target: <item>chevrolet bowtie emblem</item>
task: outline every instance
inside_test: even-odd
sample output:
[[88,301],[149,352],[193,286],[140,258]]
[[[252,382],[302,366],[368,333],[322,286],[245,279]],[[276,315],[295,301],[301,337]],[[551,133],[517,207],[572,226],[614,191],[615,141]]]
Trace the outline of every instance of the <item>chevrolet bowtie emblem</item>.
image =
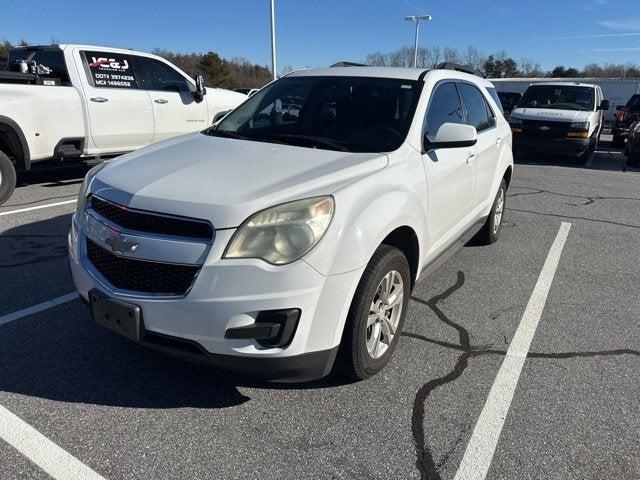
[[546,126],[543,126],[538,129],[545,131],[550,130],[550,127]]
[[111,234],[106,238],[106,243],[111,247],[113,252],[122,254],[135,252],[139,245],[130,241],[124,236],[120,234]]

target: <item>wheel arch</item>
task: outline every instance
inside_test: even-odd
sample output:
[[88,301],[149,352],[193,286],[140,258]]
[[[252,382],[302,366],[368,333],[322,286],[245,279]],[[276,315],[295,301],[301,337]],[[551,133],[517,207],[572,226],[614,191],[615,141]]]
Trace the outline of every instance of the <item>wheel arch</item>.
[[28,144],[25,136],[18,124],[8,117],[0,115],[0,149],[11,158],[17,170],[29,170],[30,166],[30,153]]
[[420,257],[420,246],[417,234],[413,228],[407,225],[403,225],[394,229],[384,238],[380,245],[387,245],[399,249],[405,256],[409,265],[411,282],[411,289],[413,289],[417,279],[419,271]]
[[504,179],[508,190],[511,180],[513,171],[513,166],[509,165],[505,171],[502,178],[503,179]]

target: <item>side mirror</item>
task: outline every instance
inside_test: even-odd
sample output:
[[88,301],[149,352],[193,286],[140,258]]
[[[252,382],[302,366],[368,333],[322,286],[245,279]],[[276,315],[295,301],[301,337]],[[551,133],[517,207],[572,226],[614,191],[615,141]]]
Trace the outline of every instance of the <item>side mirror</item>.
[[477,143],[478,135],[476,128],[472,126],[464,124],[448,123],[444,123],[437,131],[434,135],[425,134],[424,141],[424,146],[425,150],[429,150],[445,148],[460,148],[473,146]]
[[610,103],[609,100],[605,100],[602,100],[600,105],[598,109],[604,111],[608,111],[610,107]]
[[196,90],[193,93],[194,98],[197,102],[201,102],[206,94],[206,89],[204,85],[204,79],[202,75],[198,74],[194,78],[196,86]]

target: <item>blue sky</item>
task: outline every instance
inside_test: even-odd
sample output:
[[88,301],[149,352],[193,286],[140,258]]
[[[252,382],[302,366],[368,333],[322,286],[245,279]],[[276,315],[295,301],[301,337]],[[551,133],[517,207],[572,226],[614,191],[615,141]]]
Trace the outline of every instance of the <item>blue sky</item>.
[[[341,59],[362,60],[372,51],[390,51],[413,42],[413,27],[402,19],[406,15],[429,12],[435,19],[421,29],[421,46],[449,46],[463,49],[470,45],[486,53],[504,50],[516,59],[528,57],[548,68],[561,64],[580,67],[591,62],[640,63],[640,0],[313,0],[276,0],[278,67],[325,66]],[[268,0],[188,0],[180,2],[173,0],[102,0],[0,0],[1,22],[0,37],[15,41],[23,38],[32,43],[49,43],[52,37],[63,43],[87,43],[130,48],[148,51],[157,47],[185,52],[214,50],[226,58],[243,57],[266,66],[270,61]]]

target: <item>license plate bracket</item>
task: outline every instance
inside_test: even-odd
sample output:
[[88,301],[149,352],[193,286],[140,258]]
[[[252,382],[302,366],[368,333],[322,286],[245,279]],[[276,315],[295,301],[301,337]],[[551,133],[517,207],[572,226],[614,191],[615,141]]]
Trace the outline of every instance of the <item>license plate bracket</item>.
[[92,318],[99,324],[128,338],[137,342],[141,340],[142,333],[141,310],[139,306],[127,303],[107,296],[95,289],[89,291],[89,299]]

